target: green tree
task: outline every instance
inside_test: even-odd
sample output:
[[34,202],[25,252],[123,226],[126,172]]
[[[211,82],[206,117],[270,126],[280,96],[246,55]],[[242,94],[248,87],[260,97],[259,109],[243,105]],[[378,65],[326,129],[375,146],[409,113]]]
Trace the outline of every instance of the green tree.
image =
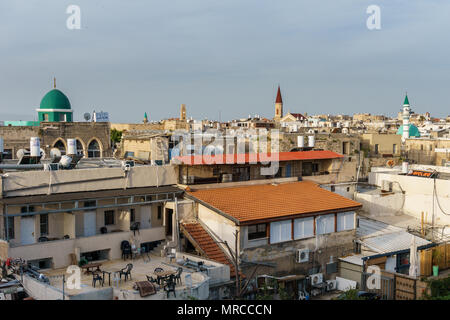
[[117,130],[114,128],[115,129],[111,129],[111,135],[110,133],[111,139],[112,144],[120,143],[122,136],[122,131]]
[[358,290],[356,289],[351,289],[346,291],[336,299],[341,300],[365,300],[365,298],[361,297],[358,296]]

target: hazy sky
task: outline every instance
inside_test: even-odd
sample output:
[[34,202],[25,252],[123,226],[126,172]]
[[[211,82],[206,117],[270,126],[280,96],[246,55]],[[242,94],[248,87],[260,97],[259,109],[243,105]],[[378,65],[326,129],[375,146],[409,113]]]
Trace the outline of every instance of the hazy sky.
[[[420,113],[428,111],[434,116],[449,115],[448,87],[450,83],[450,0],[391,0],[387,1],[343,0],[273,0],[167,0],[163,1],[137,0],[70,0],[0,0],[0,120],[34,119],[42,96],[52,88],[53,76],[57,77],[57,87],[70,98],[76,120],[81,120],[84,112],[108,111],[112,122],[141,122],[145,111],[152,120],[179,116],[180,103],[187,104],[187,117],[217,119],[228,120],[255,114],[273,118],[277,84],[281,85],[285,112],[351,114],[358,112],[392,115],[399,111],[407,89],[413,111]],[[67,7],[73,3],[81,8],[81,30],[70,30],[66,27]],[[381,30],[368,30],[366,9],[371,3],[381,7]]]

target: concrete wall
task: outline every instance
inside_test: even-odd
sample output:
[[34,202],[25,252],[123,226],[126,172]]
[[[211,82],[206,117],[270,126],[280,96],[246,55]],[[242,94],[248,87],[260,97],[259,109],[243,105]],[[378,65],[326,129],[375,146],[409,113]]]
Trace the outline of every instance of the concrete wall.
[[3,190],[3,197],[24,196],[31,195],[48,194],[50,180],[51,178],[51,193],[60,193],[90,191],[117,189],[122,189],[125,185],[129,188],[170,185],[177,184],[177,178],[174,166],[168,165],[163,166],[139,166],[133,167],[129,173],[128,177],[126,177],[122,168],[81,169],[53,171],[37,171],[15,172],[9,172],[7,176],[2,176]]
[[210,284],[216,284],[230,281],[230,267],[227,265],[218,263],[218,262],[194,255],[189,254],[182,252],[176,252],[176,259],[187,259],[198,262],[203,261],[206,265],[215,267],[208,269],[207,276],[208,274]]
[[362,210],[369,213],[373,217],[380,216],[384,216],[401,215],[403,212],[403,206],[405,197],[401,192],[384,194],[380,192],[376,194],[370,193],[357,193],[354,200],[364,205],[363,206]]
[[[361,142],[364,150],[368,151],[370,155],[375,155],[375,145],[378,145],[378,154],[391,154],[395,156],[399,156],[401,151],[401,135],[393,134],[387,134],[370,133],[366,134],[362,134],[362,138]],[[394,154],[394,149],[393,145],[396,145],[396,151]]]
[[114,291],[112,287],[108,288],[103,288],[99,290],[95,290],[87,292],[82,293],[72,296],[69,297],[69,300],[113,300],[113,293]]
[[133,157],[144,160],[150,160],[150,139],[134,139],[130,137],[130,138],[126,136],[122,138],[121,151],[121,157],[125,157],[125,154],[129,152],[133,152]]
[[[62,291],[48,284],[39,281],[27,275],[23,275],[23,286],[26,292],[32,297],[37,300],[63,300],[63,295]],[[66,294],[66,300],[68,297]]]
[[[393,184],[393,189],[398,192],[400,191],[398,183],[405,192],[405,202],[403,208],[403,212],[413,216],[421,220],[421,212],[424,212],[429,218],[427,222],[431,224],[431,219],[434,203],[435,217],[435,223],[442,225],[450,224],[450,216],[444,214],[439,207],[435,199],[433,200],[433,195],[434,183],[433,179],[385,173],[380,172],[376,173],[369,173],[369,183],[381,187],[383,180],[393,181],[398,182]],[[445,212],[450,213],[450,180],[436,179],[436,188],[440,203]],[[397,209],[398,202],[395,203]]]
[[139,247],[140,243],[161,240],[165,238],[164,228],[162,227],[147,229],[142,229],[134,237],[132,231],[112,233],[81,238],[61,240],[38,243],[10,248],[9,253],[10,257],[17,258],[22,258],[26,260],[34,260],[48,258],[53,258],[53,268],[60,268],[70,265],[70,259],[69,254],[74,253],[76,248],[79,248],[79,252],[81,253],[99,250],[109,250],[109,259],[121,259],[120,243],[124,240],[128,241],[133,240]]
[[[206,225],[210,230],[214,232],[216,236],[220,238],[221,241],[227,241],[233,252],[235,249],[235,238],[234,234],[237,228],[233,222],[200,204],[198,204],[198,219]],[[240,246],[241,241],[238,240],[238,246]],[[240,251],[239,247],[237,251]],[[219,245],[223,247],[220,243]],[[227,249],[224,250],[227,252]],[[239,236],[242,237],[242,235]]]
[[[321,266],[322,270],[321,272],[325,273],[326,263],[330,262],[330,256],[334,257],[334,263],[338,257],[354,252],[353,241],[355,239],[356,229],[347,231],[332,233],[311,238],[299,240],[295,240],[279,243],[261,246],[256,248],[248,248],[242,251],[241,258],[247,261],[264,262],[274,263],[276,268],[266,267],[258,267],[258,274],[284,275],[291,274],[307,274],[308,270],[315,266]],[[309,262],[299,263],[295,262],[296,253],[297,249],[310,249]],[[254,270],[254,266],[247,269],[243,269],[243,272],[248,275]],[[330,274],[328,278],[332,277]]]

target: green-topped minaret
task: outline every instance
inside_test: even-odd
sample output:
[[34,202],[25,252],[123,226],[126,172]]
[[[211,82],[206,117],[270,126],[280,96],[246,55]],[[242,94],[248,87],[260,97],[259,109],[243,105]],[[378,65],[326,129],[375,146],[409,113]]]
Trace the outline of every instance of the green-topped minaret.
[[409,102],[408,98],[407,93],[406,93],[404,101],[404,105],[403,103],[404,106],[409,106],[410,105]]
[[403,109],[402,114],[403,121],[402,125],[400,125],[396,133],[402,136],[402,142],[404,142],[411,137],[420,137],[420,133],[417,127],[410,123],[411,108],[410,105],[408,97],[406,92],[403,105]]
[[56,88],[56,80],[54,77],[54,88],[50,91],[42,98],[39,109],[37,109],[38,113],[38,118],[39,122],[73,122],[73,111],[69,100],[65,94]]

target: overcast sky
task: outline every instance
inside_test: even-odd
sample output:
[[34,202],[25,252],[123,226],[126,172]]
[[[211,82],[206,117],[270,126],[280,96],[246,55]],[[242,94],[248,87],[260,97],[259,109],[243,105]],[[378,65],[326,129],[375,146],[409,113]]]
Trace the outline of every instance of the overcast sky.
[[[215,119],[228,120],[256,114],[273,118],[277,84],[281,85],[285,112],[347,114],[360,112],[393,115],[400,110],[406,90],[413,110],[418,113],[429,111],[434,116],[449,115],[448,91],[450,76],[450,0],[370,0],[310,0],[306,1],[296,0],[164,0],[101,0],[0,0],[0,120],[30,120],[37,117],[36,110],[43,95],[52,88],[53,77],[57,77],[57,85],[70,99],[76,120],[81,120],[84,112],[108,111],[112,122],[139,122],[146,111],[151,121],[178,116],[180,104],[186,103],[188,117]],[[81,30],[70,30],[66,27],[67,7],[73,3],[81,8]],[[368,30],[366,8],[373,3],[381,7],[381,30]]]

